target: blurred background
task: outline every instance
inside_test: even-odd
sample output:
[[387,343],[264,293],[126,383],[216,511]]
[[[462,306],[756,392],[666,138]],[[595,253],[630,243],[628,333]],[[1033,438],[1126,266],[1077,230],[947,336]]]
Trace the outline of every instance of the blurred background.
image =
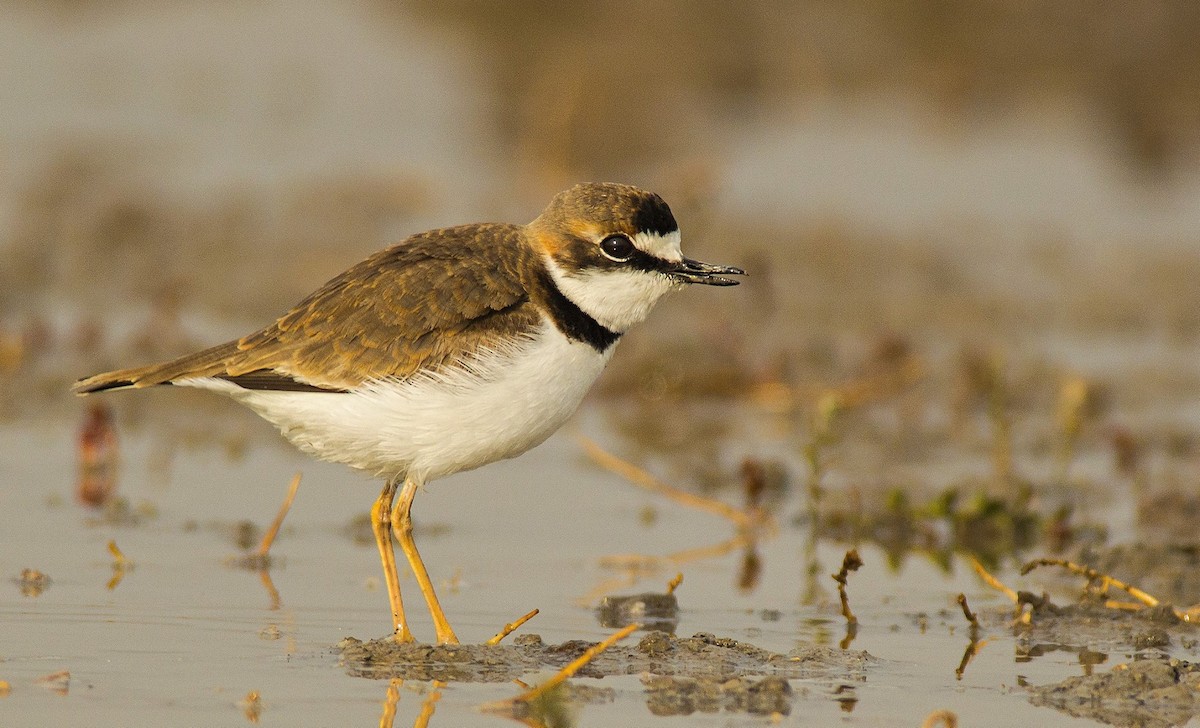
[[[255,329],[368,252],[429,227],[484,220],[528,221],[556,191],[581,180],[627,181],[659,191],[675,209],[690,256],[749,268],[751,281],[731,295],[680,294],[629,341],[606,383],[610,391],[658,350],[663,367],[737,365],[721,382],[831,379],[893,345],[951,359],[970,346],[1101,370],[1193,351],[1200,329],[1194,282],[1200,277],[1200,7],[1192,2],[1044,3],[973,0],[966,2],[471,2],[48,2],[4,1],[0,38],[0,416],[29,415],[60,401],[65,383],[100,367],[152,360]],[[701,356],[679,357],[671,342],[696,350]]]

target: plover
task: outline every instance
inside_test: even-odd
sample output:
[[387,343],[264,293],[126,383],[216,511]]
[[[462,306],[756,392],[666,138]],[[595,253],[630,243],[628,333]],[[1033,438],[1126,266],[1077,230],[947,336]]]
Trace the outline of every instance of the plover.
[[248,336],[163,363],[95,375],[74,384],[76,394],[161,385],[196,387],[228,395],[272,423],[301,450],[387,479],[370,515],[384,571],[397,642],[414,640],[403,607],[389,528],[395,533],[429,607],[439,643],[457,643],[411,535],[411,507],[418,488],[431,480],[521,454],[545,440],[569,417],[609,360],[621,335],[645,318],[662,295],[689,284],[736,285],[742,269],[696,262],[681,255],[679,226],[667,204],[657,195],[628,185],[589,182],[559,193],[531,224],[472,224],[423,232],[376,253],[326,283],[274,323]]

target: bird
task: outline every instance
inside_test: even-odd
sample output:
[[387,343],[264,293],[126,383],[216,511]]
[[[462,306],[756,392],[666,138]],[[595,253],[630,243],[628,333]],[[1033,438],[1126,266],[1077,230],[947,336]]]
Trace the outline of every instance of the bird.
[[519,455],[547,439],[573,412],[606,365],[623,334],[645,319],[661,296],[689,285],[733,286],[744,269],[704,263],[682,256],[679,226],[667,203],[657,194],[622,183],[581,183],[556,195],[532,222],[467,224],[419,233],[378,251],[327,282],[271,324],[247,336],[161,363],[103,373],[78,380],[72,390],[79,395],[164,385],[198,388],[224,394],[266,419],[301,451],[384,479],[384,487],[371,508],[371,522],[384,573],[396,643],[415,642],[404,608],[391,537],[394,532],[430,611],[438,644],[458,644],[412,537],[411,510],[416,493],[429,481]]

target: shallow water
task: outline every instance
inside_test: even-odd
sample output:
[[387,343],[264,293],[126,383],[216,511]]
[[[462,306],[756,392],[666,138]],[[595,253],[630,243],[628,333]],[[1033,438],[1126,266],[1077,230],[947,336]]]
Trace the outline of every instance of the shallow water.
[[[95,515],[73,502],[73,428],[64,423],[35,428],[8,426],[0,435],[3,529],[3,572],[11,576],[28,566],[48,574],[53,582],[40,597],[22,597],[14,584],[2,591],[0,619],[7,625],[0,674],[13,688],[0,702],[0,718],[6,725],[73,721],[86,714],[89,724],[226,724],[246,721],[236,703],[252,690],[261,694],[263,724],[359,724],[378,721],[388,682],[353,678],[339,666],[333,645],[347,635],[369,640],[387,633],[387,612],[374,547],[354,544],[345,527],[374,497],[376,484],[257,437],[237,461],[211,447],[180,449],[165,470],[150,467],[154,439],[143,432],[124,436],[121,493],[134,503],[151,502],[156,512],[137,525],[88,524]],[[661,592],[673,569],[619,586],[621,575],[601,567],[601,558],[616,553],[666,554],[718,543],[734,535],[731,525],[713,516],[663,502],[588,464],[569,432],[518,459],[434,483],[416,500],[417,538],[455,628],[464,640],[477,643],[532,607],[543,611],[520,631],[540,634],[548,642],[605,637],[593,608],[576,601],[617,578],[604,593]],[[953,595],[964,591],[976,610],[1000,609],[1004,602],[958,561],[947,574],[915,553],[893,570],[880,550],[864,546],[865,567],[850,576],[849,595],[861,625],[850,647],[878,658],[864,679],[793,681],[798,696],[788,722],[803,724],[848,720],[861,725],[914,724],[936,708],[950,708],[968,725],[1069,724],[1070,720],[1029,704],[1018,682],[1050,683],[1084,670],[1069,649],[1025,660],[1008,630],[987,629],[987,642],[959,680],[954,676],[969,639]],[[782,522],[776,534],[756,544],[762,574],[752,591],[738,590],[742,550],[681,565],[679,635],[710,632],[781,652],[806,644],[836,644],[846,636],[831,575],[840,563],[844,547],[820,541],[814,555],[820,598],[806,605],[807,531]],[[238,552],[230,533],[237,521],[269,522],[295,469],[305,476],[273,555],[282,561],[269,573],[280,600],[277,606],[258,575],[226,564]],[[479,704],[516,695],[516,685],[452,684],[442,689],[431,725],[491,725],[502,720],[477,711]],[[616,689],[615,701],[581,707],[578,725],[636,724],[650,720],[641,683],[635,676],[576,681]],[[420,714],[426,685],[409,683],[401,693],[394,725],[408,725]],[[104,545],[112,538],[135,566],[110,590],[113,569]],[[411,579],[403,581],[418,638],[433,636]],[[61,670],[72,673],[66,696],[35,684],[37,678]],[[591,409],[576,421],[601,441],[607,436]],[[715,714],[692,721],[754,724],[762,718]],[[781,516],[801,506],[794,491],[778,510]],[[649,505],[658,515],[646,526],[640,514]]]

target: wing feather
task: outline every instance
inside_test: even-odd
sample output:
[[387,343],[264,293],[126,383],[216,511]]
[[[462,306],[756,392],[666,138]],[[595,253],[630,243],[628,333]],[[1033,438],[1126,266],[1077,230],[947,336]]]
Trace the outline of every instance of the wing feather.
[[409,378],[419,371],[435,371],[464,362],[500,337],[529,335],[541,322],[541,314],[529,301],[529,281],[523,280],[523,256],[534,255],[524,240],[521,226],[484,223],[421,233],[373,255],[326,283],[271,325],[245,337],[157,365],[100,374],[78,382],[74,390],[80,394],[123,386],[143,387],[191,378],[220,377],[258,388],[303,388],[345,390],[372,378]]

